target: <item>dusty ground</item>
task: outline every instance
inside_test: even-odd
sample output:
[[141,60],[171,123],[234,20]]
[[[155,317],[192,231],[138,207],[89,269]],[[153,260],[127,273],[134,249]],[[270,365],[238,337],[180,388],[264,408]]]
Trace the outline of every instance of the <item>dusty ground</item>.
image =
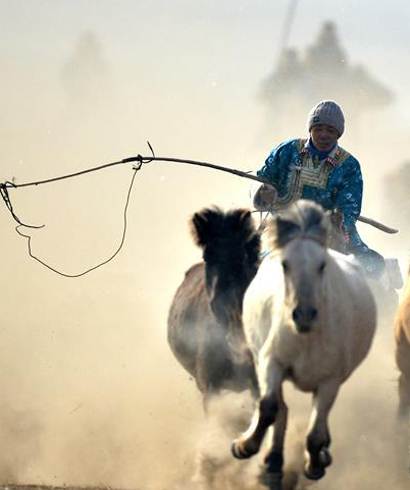
[[[390,357],[386,359],[382,354],[391,347],[388,332],[379,332],[373,353],[362,368],[343,391],[331,415],[332,451],[334,462],[324,479],[314,483],[299,479],[299,483],[285,486],[284,490],[373,490],[381,488],[392,490],[409,490],[410,482],[408,444],[410,440],[408,425],[396,425],[395,411],[397,404],[394,372]],[[196,436],[191,446],[186,448],[183,458],[174,458],[174,454],[168,454],[169,460],[152,460],[155,450],[146,455],[145,464],[150,460],[153,465],[148,477],[143,472],[125,488],[135,490],[202,490],[201,482],[210,490],[260,490],[266,488],[257,483],[264,455],[260,454],[248,461],[235,461],[230,454],[230,442],[244,427],[239,427],[248,419],[251,399],[241,396],[228,394],[215,402],[212,408],[212,417],[196,426]],[[288,385],[286,397],[292,414],[287,439],[286,463],[288,470],[300,471],[303,464],[303,441],[310,409],[310,398],[293,391]],[[22,484],[0,484],[0,490],[107,490],[122,488],[118,485],[28,485]],[[161,448],[153,441],[160,453]]]

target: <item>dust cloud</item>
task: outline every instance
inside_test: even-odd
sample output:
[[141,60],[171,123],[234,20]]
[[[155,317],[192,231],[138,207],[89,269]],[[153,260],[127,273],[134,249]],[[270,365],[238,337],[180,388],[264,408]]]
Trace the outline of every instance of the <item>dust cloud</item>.
[[[218,489],[257,489],[262,455],[243,463],[230,457],[230,441],[244,426],[251,404],[248,397],[227,396],[217,401],[207,421],[196,385],[175,361],[166,343],[166,323],[168,307],[186,269],[201,258],[188,233],[188,218],[200,208],[215,204],[224,208],[249,205],[248,181],[206,169],[158,162],[146,165],[137,175],[128,210],[125,245],[115,259],[92,273],[76,279],[62,278],[28,257],[27,240],[15,233],[13,220],[4,205],[0,210],[1,233],[0,424],[0,483],[114,487],[153,490],[191,490],[205,481]],[[275,135],[264,124],[264,109],[255,96],[272,63],[271,28],[263,19],[279,17],[261,2],[254,2],[267,34],[252,35],[255,19],[249,13],[202,6],[200,20],[189,5],[180,18],[166,6],[162,16],[144,1],[141,9],[128,2],[129,14],[105,1],[114,29],[106,29],[106,20],[92,2],[39,2],[36,8],[21,0],[1,3],[11,23],[3,28],[0,58],[5,75],[0,82],[0,131],[1,181],[26,182],[74,172],[149,151],[146,141],[150,141],[158,155],[207,161],[246,171],[258,169],[275,142]],[[133,169],[126,165],[51,185],[9,191],[16,215],[26,224],[46,226],[40,229],[23,229],[31,238],[32,252],[52,267],[72,275],[103,262],[118,248],[123,230],[125,200]],[[397,399],[391,325],[387,322],[380,327],[370,356],[342,390],[331,417],[334,463],[324,481],[311,486],[320,489],[406,488],[400,480],[408,456],[394,422]],[[408,120],[399,93],[394,105],[363,115],[359,132],[345,135],[340,143],[361,161],[365,184],[363,214],[400,228],[389,206],[383,177],[401,166],[410,141]],[[289,390],[291,421],[287,459],[289,466],[299,468],[300,442],[308,420],[309,400]],[[360,232],[368,244],[387,256],[398,257],[403,271],[407,269],[410,238],[406,235],[387,236],[360,224]],[[291,138],[304,130],[304,119],[284,128]],[[232,30],[225,32],[229,13]]]
[[[291,384],[285,384],[285,396],[289,409],[289,421],[285,447],[285,463],[284,490],[298,490],[315,489],[340,490],[347,487],[353,490],[370,490],[380,485],[397,490],[407,490],[409,482],[409,443],[410,433],[408,422],[397,419],[397,372],[392,358],[393,342],[390,324],[380,323],[371,352],[364,362],[342,387],[330,416],[330,428],[332,440],[331,450],[334,464],[328,468],[325,478],[318,482],[309,481],[303,475],[305,437],[311,411],[311,397],[294,390]],[[251,417],[253,404],[249,393],[241,394],[226,393],[213,400],[208,415],[199,425],[193,447],[195,457],[190,480],[181,483],[177,488],[186,489],[202,488],[232,490],[237,488],[248,490],[262,489],[261,472],[263,461],[263,450],[250,460],[238,461],[231,457],[230,446],[233,439],[246,429]],[[264,442],[269,443],[271,436],[269,432]]]

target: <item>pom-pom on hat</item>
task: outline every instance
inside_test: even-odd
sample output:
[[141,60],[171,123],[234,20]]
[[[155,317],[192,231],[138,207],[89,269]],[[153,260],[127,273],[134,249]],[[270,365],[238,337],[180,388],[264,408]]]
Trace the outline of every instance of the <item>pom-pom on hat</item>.
[[321,124],[325,124],[334,128],[338,133],[340,138],[344,132],[345,121],[343,113],[339,105],[335,102],[331,100],[325,100],[320,102],[314,107],[313,107],[308,116],[307,122],[309,134],[313,126]]

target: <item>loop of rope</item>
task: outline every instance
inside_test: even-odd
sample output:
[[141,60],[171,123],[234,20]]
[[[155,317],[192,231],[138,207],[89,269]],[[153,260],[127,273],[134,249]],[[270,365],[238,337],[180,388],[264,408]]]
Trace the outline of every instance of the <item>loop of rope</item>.
[[[50,270],[64,277],[75,278],[85,275],[94,270],[110,262],[119,253],[123,246],[125,241],[127,229],[127,214],[131,193],[137,172],[141,169],[144,163],[150,163],[155,157],[155,153],[150,143],[147,142],[153,157],[144,157],[139,154],[135,157],[127,158],[117,162],[114,162],[89,169],[66,175],[41,181],[30,182],[21,184],[17,184],[13,182],[7,181],[0,183],[0,195],[13,218],[19,224],[14,230],[21,236],[27,239],[28,252],[29,256]],[[68,274],[60,271],[51,266],[32,253],[31,241],[32,237],[23,233],[20,229],[22,227],[37,229],[43,228],[45,225],[38,226],[30,225],[22,222],[15,213],[10,198],[8,190],[10,188],[16,189],[22,187],[36,186],[82,175],[95,171],[104,169],[116,165],[128,163],[137,162],[133,167],[134,172],[128,190],[123,215],[123,230],[121,239],[119,245],[113,254],[106,260],[78,274]]]
[[127,229],[127,214],[131,193],[137,172],[141,169],[142,163],[140,162],[139,164],[133,167],[134,173],[131,179],[126,198],[123,214],[123,230],[121,239],[119,245],[113,254],[109,258],[98,264],[78,274],[70,274],[59,271],[40,259],[40,258],[33,254],[31,244],[31,236],[25,234],[20,231],[20,227],[27,225],[20,224],[15,228],[16,232],[21,236],[27,239],[28,252],[30,257],[38,262],[45,267],[61,276],[69,278],[77,278],[83,276],[113,260],[115,256],[119,253],[123,246],[125,241]]

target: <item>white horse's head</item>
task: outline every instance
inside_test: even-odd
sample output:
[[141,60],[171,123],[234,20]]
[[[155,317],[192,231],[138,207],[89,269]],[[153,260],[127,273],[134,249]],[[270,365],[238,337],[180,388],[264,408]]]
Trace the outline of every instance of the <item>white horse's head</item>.
[[272,244],[279,257],[283,270],[285,285],[285,305],[289,310],[293,323],[294,328],[300,333],[309,333],[317,325],[320,314],[320,306],[324,291],[324,280],[329,257],[327,250],[327,241],[329,225],[329,218],[320,206],[310,201],[300,200],[280,216],[275,218],[271,233]]

